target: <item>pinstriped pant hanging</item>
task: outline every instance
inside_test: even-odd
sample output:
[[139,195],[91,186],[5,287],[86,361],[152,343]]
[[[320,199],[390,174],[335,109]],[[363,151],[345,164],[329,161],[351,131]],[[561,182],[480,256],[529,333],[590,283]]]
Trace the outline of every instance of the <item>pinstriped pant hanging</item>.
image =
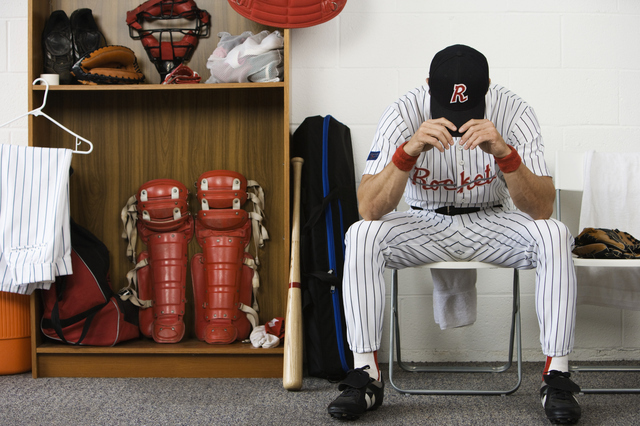
[[0,224],[2,228],[0,262],[0,290],[27,295],[39,288],[48,289],[56,276],[71,274],[71,246],[69,224],[69,190],[68,185],[72,151],[68,149],[58,149],[29,147],[13,145],[0,145]]

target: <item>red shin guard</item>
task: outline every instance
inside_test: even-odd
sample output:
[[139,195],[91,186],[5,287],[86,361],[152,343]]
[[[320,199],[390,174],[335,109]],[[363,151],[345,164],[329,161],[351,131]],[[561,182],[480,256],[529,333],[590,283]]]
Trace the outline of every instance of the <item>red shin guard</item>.
[[152,337],[157,343],[175,343],[180,341],[185,333],[184,317],[186,298],[186,276],[188,264],[188,244],[194,233],[193,219],[188,210],[188,189],[177,181],[166,179],[159,179],[148,182],[141,187],[137,195],[137,204],[138,218],[137,227],[142,240],[147,246],[147,250],[139,255],[138,261],[147,259],[148,265],[137,271],[139,298],[152,300],[152,307],[140,310],[140,329],[145,336]]
[[252,282],[254,271],[247,264],[253,257],[245,251],[251,239],[251,224],[246,211],[240,208],[247,198],[246,179],[241,175],[231,171],[218,170],[205,173],[199,178],[197,195],[202,208],[196,219],[196,239],[204,252],[194,256],[191,262],[191,269],[195,303],[196,333],[197,338],[211,344],[226,344],[245,339],[250,335],[251,325],[246,312],[251,310]]
[[[251,331],[252,325],[244,309],[251,306],[252,290],[251,283],[254,273],[253,269],[246,265],[241,265],[240,285],[237,291],[230,281],[222,282],[217,285],[207,285],[208,280],[215,282],[205,268],[216,265],[206,265],[204,253],[193,256],[191,263],[191,270],[194,293],[194,298],[196,329],[196,338],[211,344],[224,344],[246,339]],[[219,269],[216,275],[224,275]],[[251,256],[245,252],[244,257]]]

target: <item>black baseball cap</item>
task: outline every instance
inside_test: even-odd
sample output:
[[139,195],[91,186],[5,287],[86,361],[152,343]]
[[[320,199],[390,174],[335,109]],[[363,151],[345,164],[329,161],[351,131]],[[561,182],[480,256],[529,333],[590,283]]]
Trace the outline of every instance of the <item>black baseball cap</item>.
[[[446,48],[437,53],[432,60],[429,73],[430,101],[431,115],[433,119],[443,117],[451,121],[458,128],[471,119],[484,119],[485,107],[485,98],[489,85],[489,72],[488,63],[484,55],[478,51],[466,45],[454,45]],[[459,132],[451,132],[455,136],[460,136]]]

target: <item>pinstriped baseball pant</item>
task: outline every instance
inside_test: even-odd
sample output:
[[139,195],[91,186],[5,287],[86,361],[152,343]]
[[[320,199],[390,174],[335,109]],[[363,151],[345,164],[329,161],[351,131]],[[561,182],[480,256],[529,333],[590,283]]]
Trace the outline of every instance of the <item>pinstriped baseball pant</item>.
[[393,212],[376,221],[359,221],[351,226],[345,236],[346,250],[343,284],[343,296],[349,343],[352,351],[359,353],[376,351],[380,348],[385,300],[385,285],[383,275],[385,268],[401,269],[441,261],[480,261],[517,269],[536,269],[535,303],[540,330],[540,339],[543,353],[548,356],[564,356],[572,351],[574,340],[576,293],[576,276],[571,254],[574,239],[565,225],[555,220],[534,220],[523,212],[494,209],[456,216],[447,216],[428,211]]
[[36,289],[49,289],[56,276],[72,274],[69,214],[69,173],[72,157],[72,151],[68,149],[29,147],[13,145],[1,145],[0,150],[0,227],[2,231],[0,238],[0,290],[23,294],[30,294]]

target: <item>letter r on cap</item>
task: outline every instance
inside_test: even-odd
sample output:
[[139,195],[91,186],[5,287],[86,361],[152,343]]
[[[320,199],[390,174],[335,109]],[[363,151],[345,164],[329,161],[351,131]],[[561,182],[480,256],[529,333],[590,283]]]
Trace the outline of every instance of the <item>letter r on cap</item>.
[[450,103],[459,103],[457,102],[463,103],[467,101],[469,96],[465,95],[466,88],[467,90],[466,85],[462,84],[456,84],[455,83],[453,92]]

